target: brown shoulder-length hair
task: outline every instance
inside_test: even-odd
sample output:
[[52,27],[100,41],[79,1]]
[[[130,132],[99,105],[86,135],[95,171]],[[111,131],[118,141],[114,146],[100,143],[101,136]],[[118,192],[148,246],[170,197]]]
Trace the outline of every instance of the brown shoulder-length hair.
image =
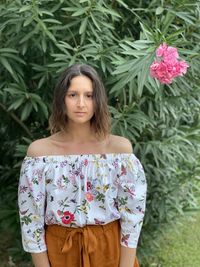
[[107,103],[107,98],[104,86],[98,74],[93,67],[85,64],[76,64],[67,68],[61,75],[55,87],[53,100],[52,113],[49,120],[49,127],[52,134],[58,132],[62,130],[67,129],[67,117],[65,104],[64,99],[72,79],[77,76],[83,75],[87,77],[92,81],[93,89],[94,114],[90,121],[93,128],[99,139],[103,139],[107,137],[110,132],[110,116]]

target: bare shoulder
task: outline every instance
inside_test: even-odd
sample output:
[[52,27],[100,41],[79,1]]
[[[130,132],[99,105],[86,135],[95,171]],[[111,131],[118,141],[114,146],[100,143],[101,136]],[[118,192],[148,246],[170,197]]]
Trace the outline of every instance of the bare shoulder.
[[32,142],[29,146],[27,150],[27,156],[32,157],[43,156],[47,154],[48,154],[50,148],[49,145],[50,147],[50,142],[49,137],[47,137],[45,138],[39,139]]
[[110,138],[110,149],[116,153],[133,153],[133,150],[131,142],[126,138],[121,136],[115,135],[111,135]]

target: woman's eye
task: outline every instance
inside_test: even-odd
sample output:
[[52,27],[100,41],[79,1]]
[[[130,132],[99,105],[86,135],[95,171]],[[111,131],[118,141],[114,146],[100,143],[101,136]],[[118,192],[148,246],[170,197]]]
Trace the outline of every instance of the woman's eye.
[[68,95],[70,97],[74,97],[76,95],[73,93]]
[[87,95],[88,98],[93,98],[93,95]]

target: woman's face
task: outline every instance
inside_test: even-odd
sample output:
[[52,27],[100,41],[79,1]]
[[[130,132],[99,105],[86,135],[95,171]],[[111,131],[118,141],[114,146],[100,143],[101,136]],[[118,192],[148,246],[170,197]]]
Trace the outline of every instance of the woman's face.
[[65,100],[66,112],[69,121],[77,123],[84,123],[90,121],[94,114],[94,109],[93,90],[92,81],[86,76],[77,76],[72,79],[69,87],[67,92],[65,96]]

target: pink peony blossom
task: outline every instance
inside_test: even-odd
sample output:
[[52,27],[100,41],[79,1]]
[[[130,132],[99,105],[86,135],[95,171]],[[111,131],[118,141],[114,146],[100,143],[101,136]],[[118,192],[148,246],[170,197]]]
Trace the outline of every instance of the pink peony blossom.
[[178,59],[179,57],[177,49],[173,47],[168,46],[166,45],[168,44],[164,43],[160,45],[156,51],[157,60],[154,61],[150,67],[150,75],[154,78],[158,79],[162,84],[168,84],[172,83],[173,79],[178,76],[182,76],[186,73],[189,66],[185,61],[179,61]]

